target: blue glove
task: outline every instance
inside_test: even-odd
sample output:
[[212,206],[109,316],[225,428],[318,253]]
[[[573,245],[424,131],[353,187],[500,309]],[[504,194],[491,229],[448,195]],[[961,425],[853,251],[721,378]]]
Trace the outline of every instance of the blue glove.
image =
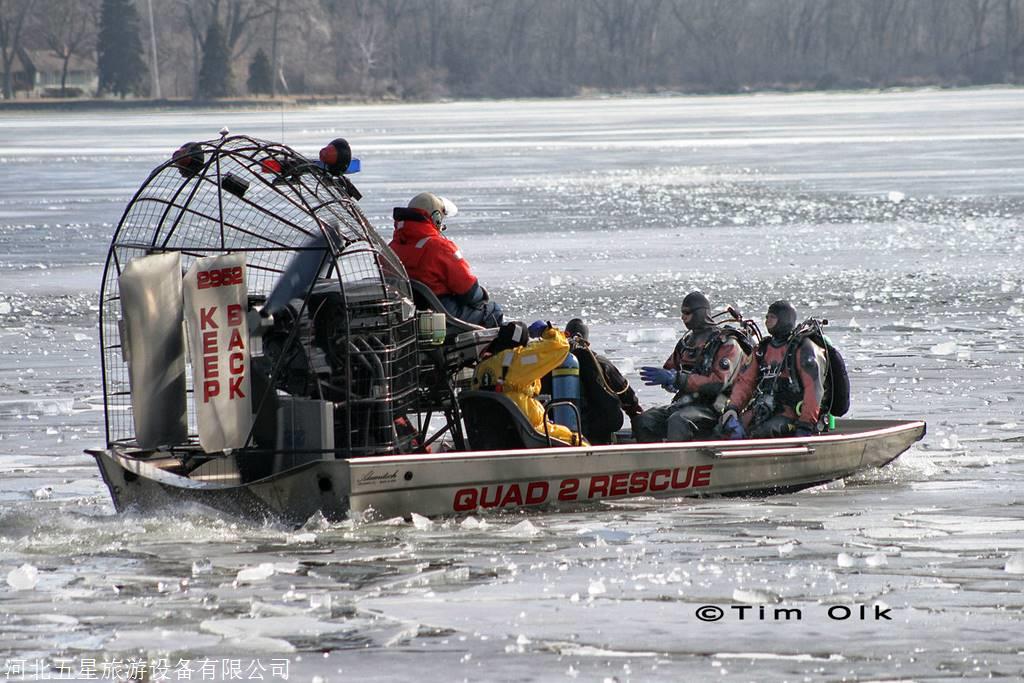
[[670,390],[674,389],[678,374],[675,370],[671,370],[655,367],[645,366],[640,368],[640,376],[642,380],[646,385],[651,386],[659,385]]
[[732,440],[744,439],[747,435],[742,423],[734,415],[728,417],[725,421],[723,427],[723,432]]
[[528,329],[529,336],[532,338],[540,338],[546,329],[547,329],[551,326],[549,322],[542,320],[537,320],[530,325]]
[[718,428],[719,433],[729,439],[744,439],[747,435],[742,423],[739,419],[737,410],[733,406],[728,406],[719,419]]

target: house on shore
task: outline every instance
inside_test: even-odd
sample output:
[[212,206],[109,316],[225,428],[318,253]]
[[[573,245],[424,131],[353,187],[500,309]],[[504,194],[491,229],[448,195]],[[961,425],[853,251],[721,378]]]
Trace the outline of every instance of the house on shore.
[[13,71],[13,79],[16,96],[21,92],[23,97],[35,98],[62,97],[62,79],[64,84],[64,97],[94,96],[98,88],[98,73],[95,61],[74,54],[65,60],[49,50],[29,49],[22,48],[18,52]]

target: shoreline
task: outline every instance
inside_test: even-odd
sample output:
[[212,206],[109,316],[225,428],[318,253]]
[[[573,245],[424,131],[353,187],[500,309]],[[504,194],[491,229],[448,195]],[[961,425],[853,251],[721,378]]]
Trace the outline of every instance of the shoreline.
[[649,97],[735,97],[765,95],[832,94],[882,94],[924,91],[964,91],[1018,89],[1019,85],[1007,83],[1002,84],[959,86],[937,84],[843,89],[783,88],[752,89],[739,92],[702,92],[671,90],[614,92],[592,91],[561,97],[477,98],[446,98],[430,100],[387,98],[362,98],[335,96],[232,98],[205,100],[163,98],[158,100],[145,98],[125,99],[97,98],[0,100],[0,112],[69,111],[176,110],[258,110],[297,109],[316,106],[356,106],[379,105],[434,104],[457,102],[474,102],[618,99]]

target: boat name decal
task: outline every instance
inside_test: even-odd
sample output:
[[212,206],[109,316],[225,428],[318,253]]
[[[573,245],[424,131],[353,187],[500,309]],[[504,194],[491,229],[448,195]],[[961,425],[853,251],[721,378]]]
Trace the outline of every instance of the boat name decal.
[[454,512],[467,512],[482,508],[502,508],[508,506],[541,505],[552,499],[562,502],[640,495],[665,491],[675,491],[708,487],[714,464],[669,469],[643,470],[580,478],[564,478],[552,489],[551,482],[542,480],[525,483],[502,484],[463,488],[455,492],[453,506]]
[[398,469],[387,472],[380,472],[375,470],[371,470],[362,475],[357,481],[357,484],[384,483],[396,483],[398,479]]

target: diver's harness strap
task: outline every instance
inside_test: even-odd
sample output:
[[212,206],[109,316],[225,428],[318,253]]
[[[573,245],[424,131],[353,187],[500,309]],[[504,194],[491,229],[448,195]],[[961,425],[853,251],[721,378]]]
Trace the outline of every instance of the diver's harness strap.
[[[782,362],[768,367],[763,361],[770,338],[762,339],[755,352],[759,367],[759,379],[752,403],[753,424],[759,424],[774,416],[776,405],[792,407],[798,414],[803,395],[803,387],[796,361],[797,353],[803,341],[809,339],[816,344],[813,337],[820,330],[805,321],[790,336]],[[788,377],[782,378],[784,369],[788,369]]]
[[[716,334],[705,343],[699,360],[692,370],[681,370],[685,372],[708,376],[712,373],[716,356],[723,345],[731,339],[737,340],[745,354],[749,354],[753,349],[751,342],[741,331],[730,327],[719,327]],[[677,401],[684,397],[688,396],[699,402],[710,404],[714,402],[718,392],[706,395],[698,392],[689,392],[679,391],[672,401]],[[685,346],[686,339],[693,333],[689,333],[678,341],[672,357],[679,355],[680,346]]]

